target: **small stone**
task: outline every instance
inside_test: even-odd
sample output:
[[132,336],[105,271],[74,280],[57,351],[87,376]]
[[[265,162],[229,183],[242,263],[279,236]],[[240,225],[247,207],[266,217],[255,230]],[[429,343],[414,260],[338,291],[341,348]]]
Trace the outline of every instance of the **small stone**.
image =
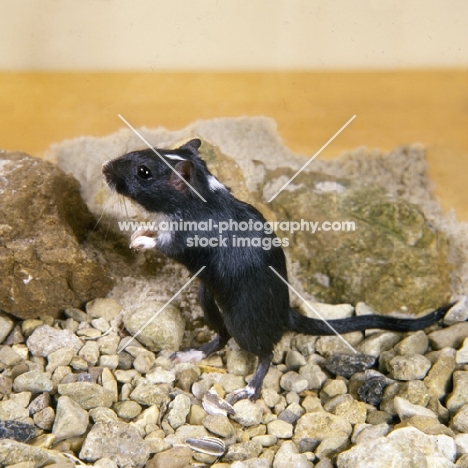
[[235,413],[232,417],[236,421],[243,426],[247,427],[255,425],[260,424],[262,420],[262,412],[261,407],[249,400],[241,400],[236,403],[233,406]]
[[354,374],[365,370],[374,365],[375,361],[374,357],[370,355],[358,354],[333,354],[327,360],[325,366],[332,374],[343,376],[349,378]]
[[89,317],[85,312],[79,309],[71,307],[67,308],[65,308],[64,313],[66,316],[78,322],[84,322],[88,321]]
[[354,311],[354,307],[350,304],[331,304],[316,302],[311,302],[309,307],[302,303],[299,307],[300,312],[307,317],[316,319],[321,317],[327,320],[340,319],[347,318],[352,316]]
[[468,320],[468,296],[464,296],[458,300],[456,304],[447,312],[444,318],[444,325],[450,325],[455,324],[460,322],[464,322]]
[[281,388],[287,391],[291,391],[296,393],[300,393],[308,388],[309,384],[308,380],[304,378],[299,374],[293,371],[289,371],[284,374],[280,381]]
[[269,434],[264,434],[266,435],[260,435],[252,437],[252,441],[260,443],[263,447],[270,447],[276,444],[278,439],[274,436]]
[[41,429],[48,431],[52,429],[55,419],[55,413],[54,409],[50,407],[47,407],[35,413],[33,417],[34,423]]
[[359,400],[365,403],[371,404],[376,407],[381,403],[384,391],[388,383],[387,379],[383,376],[372,376],[365,380],[359,387],[357,393]]
[[368,356],[372,356],[376,358],[380,356],[382,352],[389,350],[397,343],[401,340],[401,334],[394,332],[388,331],[384,331],[372,335],[366,338],[360,343],[357,346],[357,350],[361,353]]
[[50,394],[48,393],[43,393],[37,397],[30,403],[28,407],[29,413],[31,416],[49,406],[50,404]]
[[468,338],[466,338],[463,342],[462,346],[456,353],[456,363],[459,364],[467,364],[468,362]]
[[104,367],[110,369],[115,369],[118,367],[119,363],[119,357],[116,353],[115,355],[101,355],[99,359],[99,367]]
[[36,430],[33,425],[29,424],[19,421],[9,420],[4,421],[0,421],[0,439],[11,439],[15,440],[19,442],[26,442],[31,439],[36,435]]
[[251,441],[239,443],[229,446],[226,454],[223,458],[224,461],[229,462],[242,461],[247,460],[251,458],[257,457],[261,454],[262,450],[262,446],[257,442]]
[[318,397],[310,395],[307,395],[304,399],[302,403],[302,407],[306,410],[307,413],[311,413],[320,411],[324,411],[323,407],[322,406],[321,401]]
[[11,347],[7,346],[3,346],[0,350],[0,363],[2,363],[6,366],[8,367],[17,365],[17,364],[21,363],[22,359]]
[[405,427],[413,427],[428,435],[447,435],[453,437],[455,433],[446,426],[442,424],[436,419],[433,417],[415,415],[409,418],[394,426],[394,429],[397,429]]
[[142,412],[142,408],[139,404],[134,401],[121,401],[114,404],[113,407],[115,411],[119,417],[125,420],[130,420],[138,416]]
[[285,421],[278,419],[267,424],[267,428],[268,434],[273,436],[279,439],[288,439],[292,438],[294,428],[292,424],[288,423]]
[[12,390],[13,380],[9,377],[5,375],[0,375],[0,394],[6,395],[10,394]]
[[[164,303],[150,301],[143,304],[137,309],[130,314],[124,316],[123,322],[127,330],[133,335],[139,332],[138,341],[145,345],[150,351],[173,350],[178,350],[182,341],[185,329],[185,322],[183,317],[179,310],[171,305],[167,306],[160,312],[165,305]],[[143,326],[159,311],[158,320],[154,320],[142,329]]]
[[95,462],[93,466],[95,468],[118,468],[118,466],[116,462],[110,458],[106,458],[103,458]]
[[460,408],[453,418],[452,425],[453,428],[460,432],[468,433],[468,403]]
[[116,461],[119,466],[130,466],[140,468],[144,466],[149,457],[149,450],[147,446],[136,428],[129,424],[118,422],[106,422],[108,423],[97,422],[91,429],[84,442],[79,455],[80,460],[95,461],[105,457],[109,457]]
[[100,354],[99,351],[99,344],[95,341],[87,341],[83,347],[79,351],[78,355],[86,361],[89,365],[94,366],[98,362]]
[[425,376],[424,382],[431,396],[441,399],[446,396],[452,381],[452,375],[455,368],[456,362],[454,357],[449,355],[441,355],[437,361],[433,365],[426,377]]
[[101,317],[91,320],[91,326],[95,328],[104,333],[108,331],[110,327],[110,325],[108,321]]
[[343,395],[347,393],[347,385],[343,380],[331,379],[326,381],[322,388],[321,393],[320,391],[320,396],[323,402],[326,402],[339,395]]
[[24,462],[32,461],[35,467],[41,467],[53,461],[53,458],[50,453],[46,450],[29,445],[25,443],[19,442],[12,439],[4,439],[0,441],[0,466],[9,466]]
[[249,375],[253,373],[255,369],[255,357],[251,354],[246,351],[242,350],[229,350],[226,354],[226,366],[229,373],[235,375],[241,376],[245,376]]
[[203,420],[203,425],[206,429],[214,434],[224,438],[231,438],[234,434],[234,429],[231,423],[227,417],[219,414],[220,415],[210,415],[206,416]]
[[335,405],[331,412],[337,416],[342,418],[347,421],[351,424],[358,424],[366,422],[367,408],[365,403],[359,402],[355,400],[349,395],[344,395],[335,398],[338,399],[343,399]]
[[422,406],[417,405],[413,404],[406,400],[402,398],[397,396],[394,400],[394,406],[396,410],[401,421],[410,418],[414,416],[422,416],[437,419],[437,415],[429,409]]
[[159,453],[158,453],[152,458],[148,462],[146,465],[146,468],[183,468],[189,465],[192,458],[192,454],[191,450],[187,447],[174,447],[170,449]]
[[77,403],[67,396],[61,396],[58,400],[57,404],[55,421],[53,426],[52,431],[57,441],[71,438],[82,435],[86,432],[89,420],[87,412]]
[[315,344],[316,351],[322,356],[327,357],[334,354],[350,354],[354,352],[349,348],[348,344],[355,348],[363,340],[363,332],[357,331],[343,334],[339,337],[334,335],[332,336],[322,336],[318,338]]
[[428,335],[429,341],[432,348],[436,350],[442,349],[447,347],[452,348],[458,349],[462,344],[465,339],[468,335],[468,322],[462,322],[450,326],[433,332]]
[[[142,374],[148,373],[155,364],[155,357],[154,353],[149,352],[147,353],[142,353],[137,355],[133,361],[133,366],[136,370]],[[161,369],[163,368],[158,368]]]
[[115,412],[109,408],[103,407],[98,407],[90,410],[89,415],[95,423],[101,422],[105,423],[110,422],[117,422],[118,418]]
[[307,363],[305,357],[300,353],[297,351],[291,350],[286,353],[285,363],[288,370],[296,371]]
[[457,450],[457,454],[461,455],[466,454],[468,454],[468,434],[459,434],[454,437],[454,438]]
[[0,344],[3,343],[13,329],[14,327],[14,323],[12,319],[7,315],[4,313],[0,311]]
[[389,365],[394,378],[400,380],[416,380],[424,378],[431,367],[431,362],[425,357],[421,355],[410,355],[406,356],[396,356],[390,361]]
[[453,413],[458,411],[461,407],[468,403],[468,372],[464,371],[455,371],[453,374],[453,392],[449,396],[446,402],[446,406],[449,411]]
[[273,468],[311,468],[312,464],[308,460],[306,454],[300,454],[294,443],[290,441],[285,441],[281,446],[277,452],[275,456],[273,464]]
[[329,377],[318,365],[312,364],[307,364],[299,369],[299,375],[307,380],[308,384],[308,390],[320,390],[323,384]]
[[137,385],[130,395],[130,399],[131,399],[142,405],[147,406],[157,405],[158,406],[169,401],[169,391],[167,386],[161,385],[155,385],[148,382],[142,382],[137,384]]
[[22,391],[24,392],[15,393],[10,395],[9,400],[12,401],[17,404],[23,408],[27,408],[31,400],[32,393],[29,391]]
[[59,330],[46,325],[42,325],[35,329],[26,342],[26,344],[29,350],[33,355],[38,356],[46,357],[51,353],[61,348],[66,347],[72,348],[77,353],[83,345],[83,343],[74,333],[69,330]]
[[364,442],[386,436],[391,430],[391,426],[385,423],[381,423],[376,425],[366,424],[357,424],[354,429],[353,435],[351,439],[352,443],[355,444],[363,443]]
[[407,355],[418,354],[422,355],[426,353],[429,345],[429,341],[425,332],[421,330],[411,334],[398,343],[394,348],[397,355]]
[[68,396],[73,400],[79,404],[85,409],[89,409],[101,406],[110,407],[113,402],[113,393],[99,385],[91,382],[74,382],[76,383],[58,384],[58,394]]
[[91,319],[102,318],[109,322],[116,318],[122,309],[119,303],[115,299],[109,298],[99,298],[86,303],[86,311],[88,315]]
[[[146,379],[150,382],[155,384],[159,384],[163,383],[172,384],[176,379],[175,373],[173,371],[165,370],[161,367],[157,367],[150,372],[146,373]],[[138,359],[138,358],[134,360],[136,361]]]
[[29,416],[29,411],[17,403],[11,400],[5,400],[0,402],[0,421],[11,420],[26,420]]
[[341,417],[322,411],[323,412],[307,413],[298,420],[293,438],[294,443],[299,443],[303,439],[314,439],[318,441],[322,441],[328,437],[337,436],[343,436],[350,437],[352,430],[352,426],[347,420]]
[[278,419],[279,419],[291,424],[295,424],[300,417],[305,413],[305,410],[301,407],[299,403],[292,403],[278,415]]
[[337,436],[333,437],[329,437],[323,440],[315,450],[315,455],[320,459],[327,458],[331,458],[343,451],[347,449],[349,445],[349,441],[348,437],[344,436]]
[[168,421],[171,426],[175,429],[185,424],[187,418],[189,413],[191,404],[190,399],[187,395],[180,394],[175,397],[173,402],[173,406],[169,413],[168,417]]
[[15,392],[22,392],[27,391],[33,393],[37,393],[48,392],[53,391],[54,385],[50,378],[45,374],[38,370],[31,370],[33,371],[26,372],[20,375],[14,380],[13,384],[13,388]]
[[203,424],[203,420],[208,416],[207,412],[200,406],[195,404],[192,404],[190,409],[189,418],[189,424],[192,425],[201,425]]
[[75,349],[68,347],[64,347],[50,353],[47,357],[48,363],[46,367],[46,371],[50,372],[54,372],[58,366],[68,366],[70,363],[75,353]]

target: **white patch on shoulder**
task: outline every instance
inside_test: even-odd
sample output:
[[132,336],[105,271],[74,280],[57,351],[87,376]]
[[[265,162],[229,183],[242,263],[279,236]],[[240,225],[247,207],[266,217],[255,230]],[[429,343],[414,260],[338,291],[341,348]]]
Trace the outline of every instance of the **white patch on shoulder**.
[[213,175],[209,175],[211,176],[208,176],[208,182],[209,186],[212,191],[219,190],[226,190],[226,187],[217,179]]
[[180,156],[176,155],[165,154],[164,156],[170,159],[183,161],[186,160],[186,159]]
[[173,238],[172,237],[172,231],[160,231],[157,238],[157,242],[159,246],[167,245],[171,243]]
[[145,250],[155,248],[157,244],[157,239],[153,237],[150,237],[141,235],[136,237],[132,240],[130,244],[130,248],[137,250]]
[[175,362],[198,362],[202,360],[206,357],[206,354],[202,351],[194,349],[190,350],[184,351],[182,351],[175,353]]

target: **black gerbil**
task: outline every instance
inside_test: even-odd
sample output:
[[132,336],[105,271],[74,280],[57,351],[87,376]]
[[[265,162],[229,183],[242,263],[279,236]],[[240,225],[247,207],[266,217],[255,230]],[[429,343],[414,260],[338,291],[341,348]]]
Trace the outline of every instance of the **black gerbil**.
[[[103,175],[108,186],[122,195],[131,198],[149,212],[170,223],[191,222],[191,230],[175,229],[158,233],[137,230],[132,237],[131,247],[139,249],[155,248],[184,265],[193,275],[205,266],[200,275],[199,299],[207,324],[219,334],[215,339],[195,350],[176,353],[177,360],[199,360],[224,347],[231,336],[240,346],[258,357],[258,366],[250,383],[232,396],[231,400],[236,401],[243,398],[258,399],[264,378],[269,368],[274,346],[287,330],[314,335],[329,335],[333,333],[324,321],[303,316],[290,308],[288,287],[270,267],[287,280],[286,263],[280,240],[270,231],[251,229],[240,232],[235,229],[236,223],[266,224],[266,220],[259,211],[252,206],[236,199],[225,186],[212,175],[197,154],[202,141],[194,139],[175,150],[160,149],[157,154],[151,148],[126,154],[103,165]],[[439,320],[452,305],[446,305],[420,319],[400,319],[382,316],[360,316],[327,322],[339,333],[376,328],[400,331],[408,331],[421,329]],[[236,242],[239,235],[245,239],[243,248]],[[220,225],[227,228],[220,234]]]

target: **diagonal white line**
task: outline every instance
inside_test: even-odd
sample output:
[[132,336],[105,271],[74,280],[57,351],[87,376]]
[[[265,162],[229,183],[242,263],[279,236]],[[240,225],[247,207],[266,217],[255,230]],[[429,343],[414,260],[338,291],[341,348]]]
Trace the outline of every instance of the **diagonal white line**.
[[117,351],[117,355],[124,350],[155,318],[175,299],[206,267],[207,266],[203,266],[195,273],[193,277],[168,300],[147,322],[138,330],[126,344]]
[[302,295],[290,284],[271,266],[268,267],[290,288],[305,304],[309,308],[335,333],[337,337],[341,339],[346,345],[350,349],[356,354],[358,353],[343,337],[340,333],[336,331],[318,311],[308,303],[306,299],[302,297]]
[[268,203],[270,202],[294,180],[310,163],[341,133],[356,117],[355,115],[350,119],[349,119],[347,123],[341,127],[341,129],[336,132],[315,154],[297,171],[295,175],[290,178],[268,201]]
[[203,202],[207,202],[202,196],[189,182],[185,180],[177,170],[168,163],[156,149],[152,147],[150,143],[120,114],[118,114],[118,117],[138,136],[161,160],[191,188],[198,196]]

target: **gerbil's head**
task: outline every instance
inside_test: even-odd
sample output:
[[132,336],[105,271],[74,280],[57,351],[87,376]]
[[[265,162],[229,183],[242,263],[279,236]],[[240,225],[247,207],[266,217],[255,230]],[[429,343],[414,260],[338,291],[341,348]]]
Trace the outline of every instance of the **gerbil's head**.
[[209,173],[204,162],[198,156],[198,150],[201,145],[200,139],[194,139],[175,150],[154,150],[150,148],[144,150],[131,152],[108,162],[104,164],[102,169],[104,180],[111,189],[122,195],[130,198],[151,212],[174,213],[180,207],[190,201],[196,200],[203,204],[200,195],[204,198],[215,190],[226,188]]

